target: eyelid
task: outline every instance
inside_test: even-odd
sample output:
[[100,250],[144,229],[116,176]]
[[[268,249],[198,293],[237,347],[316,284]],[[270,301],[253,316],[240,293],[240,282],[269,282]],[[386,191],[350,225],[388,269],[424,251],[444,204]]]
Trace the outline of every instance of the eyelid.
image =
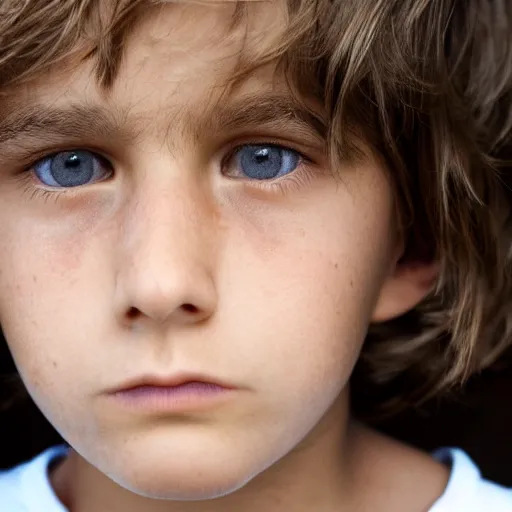
[[297,190],[303,188],[308,187],[317,173],[305,162],[301,160],[295,171],[274,179],[268,180],[243,180],[250,188],[257,189],[284,196]]
[[106,155],[105,151],[85,145],[77,145],[73,146],[69,145],[54,149],[48,150],[42,150],[24,158],[23,159],[29,163],[24,164],[24,169],[27,170],[33,169],[35,165],[44,160],[56,157],[58,154],[68,152],[86,152],[90,153],[111,167],[114,167],[111,157]]
[[18,146],[6,149],[2,156],[2,167],[12,169],[12,174],[15,175],[23,174],[32,170],[37,163],[47,158],[53,157],[59,153],[73,151],[88,151],[104,161],[114,169],[117,165],[117,159],[103,148],[93,144],[84,144],[83,143],[55,144],[48,146],[40,145],[40,149],[28,146]]
[[[247,142],[235,145],[223,156],[220,163],[221,169],[221,174],[231,179],[243,181],[258,181],[270,183],[285,179],[289,175],[297,173],[299,168],[305,163],[311,163],[311,161],[308,157],[298,150],[280,143],[267,142],[263,142]],[[238,178],[231,176],[223,171],[230,166],[237,152],[249,146],[253,146],[272,147],[294,152],[298,154],[299,158],[299,161],[296,169],[285,175],[265,180],[255,180],[245,177]]]
[[247,146],[272,146],[296,152],[299,156],[299,161],[295,170],[282,176],[266,180],[258,180],[247,178],[229,178],[244,184],[248,189],[265,191],[263,192],[285,196],[299,189],[307,187],[321,168],[321,166],[308,156],[298,149],[295,149],[294,145],[288,143],[276,142],[267,142],[260,139],[250,139],[243,143],[232,144],[231,148],[222,159],[221,164],[222,170],[228,164],[238,150]]
[[262,137],[260,138],[256,138],[244,140],[243,142],[237,141],[228,146],[228,148],[221,160],[221,164],[222,166],[232,158],[236,153],[238,151],[247,146],[269,146],[287,150],[296,152],[300,157],[301,161],[312,163],[315,163],[315,159],[311,157],[292,143],[279,141],[274,138],[266,138]]
[[[50,191],[68,191],[74,189],[81,188],[105,181],[111,178],[114,174],[114,167],[111,162],[100,154],[90,150],[73,148],[74,149],[49,153],[35,161],[33,164],[29,165],[22,174],[28,176],[37,181],[37,186],[44,188]],[[70,154],[85,153],[91,156],[95,161],[93,172],[93,177],[99,167],[99,171],[105,171],[106,176],[96,178],[89,182],[81,184],[67,186],[53,183],[47,183],[42,176],[48,170],[46,166],[52,166],[52,161],[59,156],[66,153]],[[56,182],[54,178],[49,180]]]

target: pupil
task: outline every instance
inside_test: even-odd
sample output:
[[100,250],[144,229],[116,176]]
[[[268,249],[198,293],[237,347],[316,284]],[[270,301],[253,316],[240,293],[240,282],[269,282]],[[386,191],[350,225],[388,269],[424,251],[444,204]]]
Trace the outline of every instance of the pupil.
[[283,166],[283,156],[282,151],[278,148],[270,146],[249,146],[243,148],[239,155],[240,158],[239,163],[243,171],[244,175],[252,179],[266,180],[272,179],[278,176]]
[[269,149],[267,148],[262,148],[255,151],[255,159],[257,163],[264,163],[269,157]]
[[93,178],[95,167],[93,155],[87,152],[63,152],[54,157],[51,166],[51,173],[55,181],[62,186],[71,187],[83,185],[87,183]]
[[70,167],[75,168],[79,166],[81,162],[80,157],[76,154],[71,154],[68,158],[66,164],[66,165]]

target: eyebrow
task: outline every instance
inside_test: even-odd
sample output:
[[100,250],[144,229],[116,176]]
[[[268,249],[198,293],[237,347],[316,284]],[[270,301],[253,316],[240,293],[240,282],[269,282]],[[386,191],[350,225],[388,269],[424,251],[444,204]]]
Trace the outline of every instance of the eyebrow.
[[[113,137],[126,137],[135,138],[140,130],[141,119],[137,117],[132,120],[133,127],[129,127],[130,115],[128,111],[113,110],[96,105],[76,103],[63,106],[52,106],[40,104],[25,105],[0,118],[0,146],[44,139],[50,143],[54,138],[58,141],[64,139],[79,142],[84,139],[89,140],[108,140]],[[327,130],[326,125],[321,116],[317,115],[288,96],[268,94],[264,95],[250,95],[215,103],[204,109],[201,113],[192,115],[182,107],[167,115],[171,125],[179,124],[192,131],[193,136],[199,141],[204,134],[228,133],[259,128],[273,128],[278,131],[294,128],[298,133],[324,141]]]
[[39,145],[43,141],[49,144],[62,142],[63,140],[79,144],[85,140],[92,141],[108,140],[115,135],[119,137],[125,134],[122,117],[119,112],[114,113],[99,106],[78,103],[59,107],[39,104],[25,105],[14,110],[4,117],[0,117],[0,149],[17,148],[22,149],[28,144],[29,148],[34,141]]
[[210,113],[203,118],[202,122],[198,122],[199,132],[206,129],[214,132],[222,130],[227,132],[260,127],[274,127],[279,130],[292,126],[300,132],[311,133],[323,141],[327,134],[327,124],[323,116],[295,100],[287,94],[257,94],[239,97],[221,104],[217,102],[212,107]]
[[0,145],[23,139],[42,138],[40,136],[78,139],[85,138],[98,138],[110,136],[115,132],[120,132],[122,123],[120,118],[101,107],[84,104],[73,104],[61,107],[52,107],[47,105],[35,104],[18,108],[5,117],[0,117]]

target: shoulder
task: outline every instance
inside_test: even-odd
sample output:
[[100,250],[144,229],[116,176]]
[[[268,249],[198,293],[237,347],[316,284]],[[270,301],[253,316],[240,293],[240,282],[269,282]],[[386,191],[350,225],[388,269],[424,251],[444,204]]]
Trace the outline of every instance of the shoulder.
[[0,471],[0,492],[2,507],[6,507],[6,510],[24,511],[22,500],[22,473],[21,466],[16,467],[16,468],[4,471]]
[[52,491],[48,478],[48,468],[52,461],[65,455],[68,450],[64,447],[52,447],[31,460],[11,469],[0,472],[0,491],[1,501],[0,511],[17,512],[47,511],[52,512],[64,512]]
[[478,468],[466,453],[457,449],[449,449],[445,448],[437,451],[434,455],[437,459],[451,467],[451,473],[449,481],[444,493],[434,505],[430,512],[512,512],[512,490],[493,483],[483,479]]

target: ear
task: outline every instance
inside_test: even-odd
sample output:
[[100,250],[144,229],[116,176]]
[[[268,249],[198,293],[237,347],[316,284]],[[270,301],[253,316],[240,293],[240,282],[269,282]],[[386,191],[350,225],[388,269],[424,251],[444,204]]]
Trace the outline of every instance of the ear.
[[419,304],[434,288],[439,272],[439,267],[437,262],[406,262],[398,261],[381,288],[381,292],[371,320],[374,323],[384,322],[398,317],[411,310]]

